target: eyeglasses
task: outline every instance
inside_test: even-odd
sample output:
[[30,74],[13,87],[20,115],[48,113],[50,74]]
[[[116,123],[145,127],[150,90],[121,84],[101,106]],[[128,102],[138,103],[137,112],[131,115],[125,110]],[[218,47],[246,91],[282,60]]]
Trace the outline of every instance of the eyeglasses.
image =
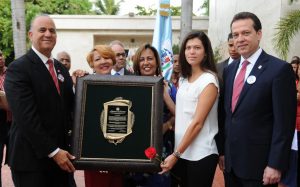
[[116,53],[116,57],[126,57],[126,53]]

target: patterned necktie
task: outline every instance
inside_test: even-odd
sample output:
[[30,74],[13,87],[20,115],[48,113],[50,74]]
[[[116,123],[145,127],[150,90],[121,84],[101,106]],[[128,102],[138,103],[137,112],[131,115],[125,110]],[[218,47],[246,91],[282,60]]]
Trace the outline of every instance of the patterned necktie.
[[58,80],[54,71],[54,65],[52,60],[50,59],[49,58],[47,62],[49,66],[49,71],[54,82],[57,90],[60,95],[60,90],[58,82]]
[[236,105],[242,89],[244,84],[244,80],[247,66],[249,63],[246,59],[242,64],[242,67],[234,82],[232,98],[232,106],[231,104],[232,108],[231,107],[233,113],[234,110]]

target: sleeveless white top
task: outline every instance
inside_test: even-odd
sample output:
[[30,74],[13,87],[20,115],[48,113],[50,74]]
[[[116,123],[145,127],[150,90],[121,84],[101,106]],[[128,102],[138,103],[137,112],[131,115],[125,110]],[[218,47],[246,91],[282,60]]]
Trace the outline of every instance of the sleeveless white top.
[[[190,83],[189,84],[188,80],[181,77],[179,81],[179,88],[177,92],[176,100],[175,133],[175,150],[176,150],[193,118],[195,113],[198,100],[199,96],[206,86],[212,83],[217,87],[219,93],[219,86],[217,78],[213,73],[205,72],[197,78],[194,82]],[[218,97],[215,102],[204,123],[203,127],[199,133],[188,147],[184,152],[181,157],[181,158],[192,161],[197,161],[203,158],[212,154],[218,154],[216,143],[214,138],[218,131],[218,118],[217,114],[218,102]]]

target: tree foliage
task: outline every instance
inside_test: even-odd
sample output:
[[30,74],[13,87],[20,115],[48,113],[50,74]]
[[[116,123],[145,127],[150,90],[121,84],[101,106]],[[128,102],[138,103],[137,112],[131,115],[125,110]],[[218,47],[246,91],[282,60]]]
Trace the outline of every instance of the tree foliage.
[[204,9],[205,10],[204,15],[209,16],[209,0],[204,0],[203,4],[201,5],[200,9]]
[[10,4],[10,0],[1,0],[0,3],[0,43],[0,47],[5,57],[6,55],[7,60],[9,60],[9,56],[13,55],[13,39],[12,24]]
[[[92,4],[87,0],[25,0],[26,29],[28,32],[32,18],[39,14],[94,14],[89,10],[91,10]],[[11,4],[10,0],[0,0],[0,48],[3,52],[6,57],[8,62],[13,61],[13,38],[12,25],[11,8]]]
[[139,12],[135,15],[144,16],[151,16],[156,15],[157,9],[154,9],[150,8],[146,9],[145,7],[138,5],[134,8]]
[[[138,5],[134,8],[139,12],[135,15],[144,16],[152,16],[156,15],[157,11],[157,9],[148,8],[147,10],[145,7],[143,7]],[[181,7],[179,6],[172,6],[170,7],[171,11],[171,16],[180,16],[181,14]]]
[[171,16],[180,16],[181,14],[181,6],[171,6]]
[[180,50],[180,48],[179,44],[173,44],[172,46],[172,50],[173,54],[179,54]]
[[281,18],[275,29],[277,30],[274,37],[273,41],[275,45],[275,49],[278,53],[280,57],[286,60],[289,50],[290,43],[291,39],[295,36],[295,34],[299,32],[300,28],[300,10],[294,10],[289,13],[286,17]]
[[289,4],[291,4],[296,1],[299,1],[297,0],[289,0]]
[[101,15],[117,15],[120,9],[120,3],[124,1],[122,0],[121,0],[117,2],[114,0],[98,0],[95,5],[96,5],[98,9],[95,10],[96,14]]
[[34,1],[29,1],[26,3],[27,7],[26,8],[27,10],[32,8],[32,7],[40,12],[47,14],[90,14],[91,4],[88,0],[36,0]]

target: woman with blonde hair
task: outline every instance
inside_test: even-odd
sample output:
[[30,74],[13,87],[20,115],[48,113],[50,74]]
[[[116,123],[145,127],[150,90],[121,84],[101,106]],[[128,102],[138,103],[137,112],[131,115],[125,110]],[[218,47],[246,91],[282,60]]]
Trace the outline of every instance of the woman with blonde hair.
[[[110,75],[111,71],[111,70],[116,62],[115,54],[109,46],[103,45],[96,45],[88,54],[86,59],[89,65],[93,70],[94,74],[103,75]],[[123,185],[123,177],[121,173],[106,171],[86,170],[84,171],[85,181],[85,186],[88,187],[122,187]]]

